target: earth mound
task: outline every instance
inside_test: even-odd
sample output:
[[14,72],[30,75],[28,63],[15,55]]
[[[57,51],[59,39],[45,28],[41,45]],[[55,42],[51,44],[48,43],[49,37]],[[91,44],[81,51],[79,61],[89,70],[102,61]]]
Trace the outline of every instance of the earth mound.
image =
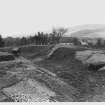
[[[97,58],[97,63],[100,53],[102,56],[100,56],[102,59],[103,54],[105,52],[101,51],[94,51],[94,49],[87,52],[88,49],[72,46],[64,47],[59,47],[55,50],[51,51],[53,52],[49,54],[51,55],[47,57],[49,58],[43,60],[43,61],[36,62],[34,63],[42,67],[47,69],[52,72],[53,72],[64,81],[70,85],[77,89],[78,93],[76,95],[75,93],[76,101],[105,101],[101,98],[99,98],[101,94],[101,97],[104,97],[104,86],[103,82],[105,82],[105,72],[103,71],[95,71],[89,70],[88,65],[88,63],[83,63],[84,61],[88,61],[93,64],[96,59],[95,60],[94,57]],[[101,90],[103,91],[96,91],[98,90],[102,89]],[[100,67],[104,66],[105,65],[101,65]],[[100,64],[100,60],[99,58],[99,62]],[[91,59],[92,59],[94,60],[90,60]],[[85,56],[86,55],[88,56]]]

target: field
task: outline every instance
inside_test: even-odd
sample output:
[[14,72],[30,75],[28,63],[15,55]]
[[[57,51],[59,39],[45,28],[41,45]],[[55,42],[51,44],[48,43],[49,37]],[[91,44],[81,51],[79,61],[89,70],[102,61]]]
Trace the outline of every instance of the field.
[[[90,49],[85,47],[66,45],[58,45],[54,47],[54,45],[46,46],[36,46],[32,45],[34,46],[25,46],[21,47],[21,57],[18,58],[14,61],[0,62],[0,69],[1,75],[0,80],[1,98],[2,96],[1,101],[5,100],[10,101],[41,101],[67,101],[65,102],[72,101],[78,102],[95,101],[105,101],[105,72],[104,70],[105,54],[104,50],[98,49]],[[10,49],[1,49],[1,51],[6,51],[10,52]],[[94,70],[92,67],[88,68],[90,64],[94,64]],[[27,97],[27,94],[32,94],[32,91],[37,91],[32,95],[28,95]],[[25,96],[27,100],[23,100]],[[41,91],[37,88],[38,86],[41,90]],[[18,95],[18,98],[15,97]],[[26,90],[28,89],[29,91]],[[39,95],[36,94],[41,94]]]
[[[71,86],[75,87],[77,89],[78,93],[75,94],[76,100],[77,101],[103,101],[105,97],[101,94],[104,92],[104,84],[103,84],[105,81],[105,74],[104,70],[99,72],[94,70],[89,69],[88,66],[88,65],[81,63],[83,62],[75,58],[75,56],[76,52],[81,51],[85,51],[90,49],[82,48],[68,48],[62,47],[54,51],[54,52],[50,57],[45,59],[41,61],[37,61],[33,60],[33,62],[41,67],[45,68],[56,74],[60,78]],[[97,52],[96,49],[94,49],[90,51]],[[98,91],[98,90],[102,90],[103,91]],[[100,51],[99,48],[98,51]]]

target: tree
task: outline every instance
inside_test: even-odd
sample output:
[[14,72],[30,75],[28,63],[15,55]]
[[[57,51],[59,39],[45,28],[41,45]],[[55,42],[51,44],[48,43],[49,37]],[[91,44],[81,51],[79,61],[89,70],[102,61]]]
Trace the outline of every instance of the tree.
[[4,47],[4,43],[5,44],[3,39],[1,35],[0,36],[0,47]]
[[26,45],[27,43],[27,39],[24,37],[22,37],[20,41],[20,45]]
[[64,28],[60,27],[62,28],[58,28],[56,29],[54,28],[52,32],[53,36],[52,34],[52,38],[54,42],[55,43],[59,43],[60,41],[60,40],[68,30],[67,28]]

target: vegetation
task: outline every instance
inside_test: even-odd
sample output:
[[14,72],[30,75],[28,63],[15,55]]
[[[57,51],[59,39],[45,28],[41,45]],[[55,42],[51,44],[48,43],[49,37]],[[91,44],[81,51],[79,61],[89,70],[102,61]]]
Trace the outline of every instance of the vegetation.
[[30,35],[25,37],[20,38],[18,37],[19,38],[8,37],[3,39],[1,35],[0,36],[0,47],[5,47],[3,46],[8,47],[16,46],[27,45],[32,44],[39,45],[43,45],[56,44],[60,42],[60,40],[64,34],[67,30],[68,29],[63,28],[59,28],[57,29],[53,29],[51,33],[49,33],[39,32],[34,35]]
[[4,41],[1,35],[0,36],[0,47],[4,47]]
[[[64,43],[72,43],[77,46],[80,45],[78,46],[82,45],[81,41],[85,42],[84,41],[84,40],[85,39],[81,40],[77,37],[71,37],[65,38],[64,34],[69,30],[66,28],[54,28],[51,33],[47,33],[41,32],[35,33],[34,35],[30,35],[25,37],[25,36],[21,38],[20,37],[14,38],[12,37],[2,38],[2,35],[0,35],[0,47],[11,47],[15,46],[28,45],[30,44],[35,45],[48,45],[52,44],[55,45],[53,44]],[[105,40],[100,38],[95,39],[92,41],[88,42],[88,38],[86,39],[85,40],[86,44],[87,42],[87,47],[92,48],[104,48],[105,46]],[[96,41],[95,45],[94,42],[94,41]]]

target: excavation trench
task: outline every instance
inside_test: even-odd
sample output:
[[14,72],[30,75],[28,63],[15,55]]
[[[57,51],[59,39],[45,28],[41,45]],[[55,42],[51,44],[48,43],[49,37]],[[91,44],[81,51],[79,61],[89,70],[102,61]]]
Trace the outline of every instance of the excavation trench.
[[[9,98],[10,102],[11,100],[17,102],[45,102],[49,101],[53,102],[58,101],[74,101],[75,97],[72,95],[77,92],[76,91],[72,86],[70,86],[59,78],[53,73],[48,70],[38,66],[34,65],[31,61],[26,59],[22,57],[19,58],[18,57],[15,61],[11,61],[1,62],[0,65],[0,70],[2,69],[6,72],[0,77],[1,91]],[[3,101],[2,99],[1,101]]]

